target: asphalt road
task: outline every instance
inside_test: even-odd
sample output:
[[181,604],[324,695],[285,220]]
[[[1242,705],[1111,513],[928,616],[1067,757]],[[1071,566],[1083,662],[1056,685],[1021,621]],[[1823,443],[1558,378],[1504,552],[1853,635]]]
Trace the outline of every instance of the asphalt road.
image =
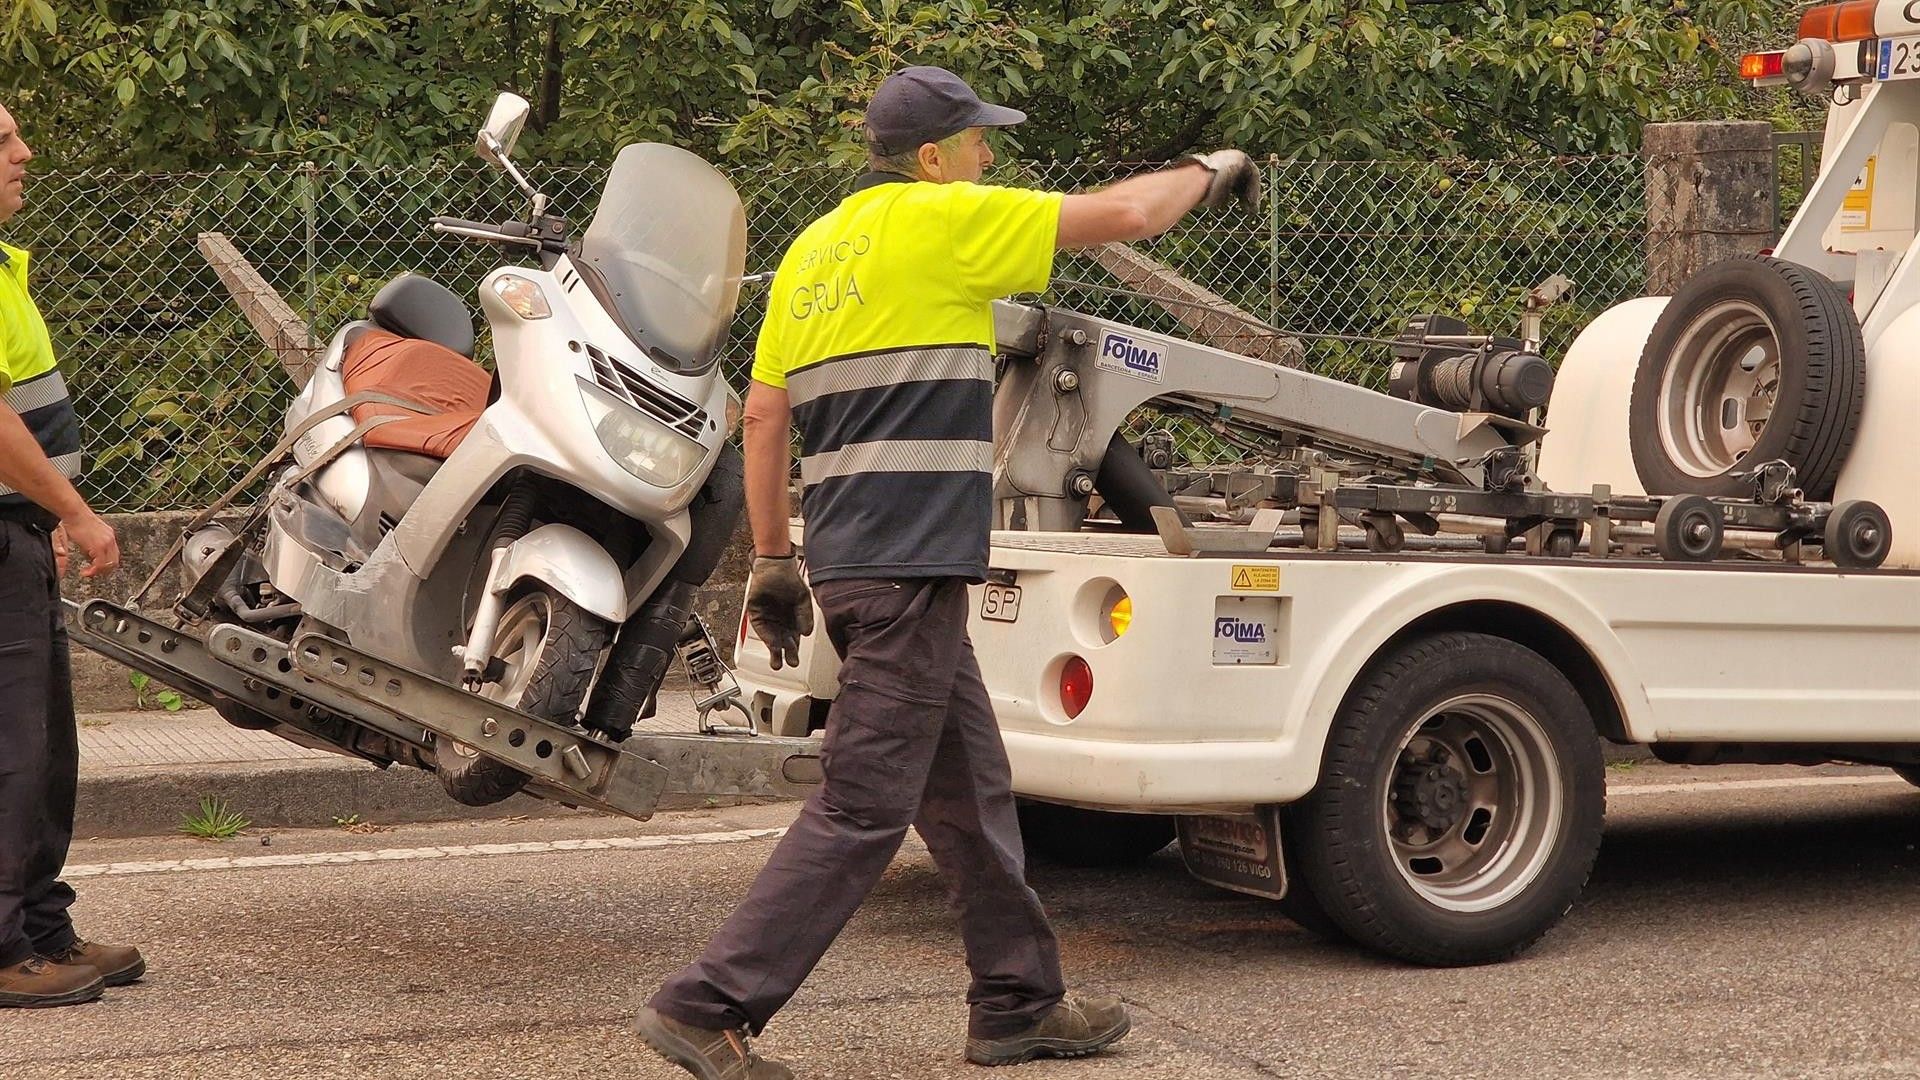
[[[1497,1077],[1871,1077],[1920,1075],[1920,794],[1873,770],[1687,770],[1645,766],[1615,774],[1608,840],[1585,901],[1531,953],[1507,965],[1454,971],[1411,969],[1314,940],[1264,904],[1191,882],[1171,852],[1126,871],[1035,870],[1077,985],[1122,993],[1135,1009],[1135,1032],[1112,1053],[1086,1061],[1034,1064],[1007,1075],[1026,1078]],[[11,1078],[669,1078],[685,1076],[654,1059],[625,1029],[637,998],[695,953],[763,860],[771,839],[704,835],[779,828],[792,807],[765,806],[665,815],[645,825],[595,817],[423,826],[362,835],[316,829],[212,844],[175,838],[79,842],[73,854],[82,933],[146,946],[150,978],[80,1008],[0,1013],[0,1076]],[[962,1063],[964,968],[940,887],[923,849],[912,844],[809,984],[757,1045],[809,1078],[934,1078],[990,1075]],[[170,860],[263,858],[295,864],[214,869]],[[1778,784],[1676,790],[1676,785],[1756,779]],[[328,861],[290,857],[346,852]]]

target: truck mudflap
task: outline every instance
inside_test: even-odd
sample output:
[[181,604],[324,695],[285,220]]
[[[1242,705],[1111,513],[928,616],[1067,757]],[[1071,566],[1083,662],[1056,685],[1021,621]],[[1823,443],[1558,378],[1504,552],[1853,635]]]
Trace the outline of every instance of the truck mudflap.
[[335,749],[386,764],[352,748],[351,724],[419,745],[450,737],[533,777],[528,792],[569,804],[646,820],[666,793],[801,798],[822,780],[819,740],[770,736],[639,733],[617,745],[580,730],[533,717],[434,678],[372,656],[320,634],[302,634],[289,644],[234,624],[219,624],[203,640],[104,600],[66,606],[72,639],[204,700],[227,698],[262,713],[286,729],[277,732],[296,741],[318,740]]
[[1281,844],[1279,805],[1265,805],[1246,815],[1180,816],[1177,822],[1177,841],[1185,864],[1193,877],[1223,888],[1276,900],[1284,897],[1289,886]]

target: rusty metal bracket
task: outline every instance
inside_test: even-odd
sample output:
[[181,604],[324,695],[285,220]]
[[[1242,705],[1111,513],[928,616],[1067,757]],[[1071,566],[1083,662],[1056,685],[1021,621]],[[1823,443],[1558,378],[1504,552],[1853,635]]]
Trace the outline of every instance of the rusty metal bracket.
[[667,770],[643,757],[626,753],[581,731],[536,718],[407,668],[379,659],[317,633],[297,636],[287,654],[293,667],[309,679],[381,709],[414,718],[439,738],[450,738],[504,763],[563,793],[565,801],[643,820],[651,816],[666,785]]
[[323,636],[310,634],[297,637],[288,653],[295,668],[317,682],[416,721],[440,738],[451,738],[531,776],[541,794],[575,805],[586,806],[645,820],[665,793],[790,797],[806,795],[821,779],[819,740],[637,733],[616,746],[585,731],[525,714],[431,677],[379,659]]

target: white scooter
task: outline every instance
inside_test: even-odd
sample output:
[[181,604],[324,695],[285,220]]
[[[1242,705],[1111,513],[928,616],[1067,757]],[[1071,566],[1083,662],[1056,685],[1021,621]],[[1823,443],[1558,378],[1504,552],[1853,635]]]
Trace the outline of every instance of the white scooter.
[[[502,244],[536,258],[540,267],[501,265],[482,280],[479,299],[493,336],[496,376],[473,364],[473,316],[455,293],[419,275],[402,275],[379,290],[366,319],[342,327],[287,414],[283,463],[266,498],[238,532],[209,523],[183,542],[192,587],[181,607],[187,617],[240,621],[284,639],[317,630],[361,650],[539,716],[622,740],[648,706],[683,636],[703,633],[691,616],[693,590],[714,571],[742,507],[740,455],[726,441],[739,405],[716,368],[742,281],[746,224],[741,200],[722,174],[691,153],[661,144],[630,144],[618,154],[592,222],[577,240],[509,157],[530,107],[511,94],[500,96],[476,141],[479,156],[506,172],[530,199],[527,219],[496,224],[435,217],[436,232]],[[376,755],[435,769],[454,798],[476,806],[508,797],[527,776],[460,743],[426,734],[420,745],[386,747]],[[215,702],[237,724],[263,719],[242,702]]]

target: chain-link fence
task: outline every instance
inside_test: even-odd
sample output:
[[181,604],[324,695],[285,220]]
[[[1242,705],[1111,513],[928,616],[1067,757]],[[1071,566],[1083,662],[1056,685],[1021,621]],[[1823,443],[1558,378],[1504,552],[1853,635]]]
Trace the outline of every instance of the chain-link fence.
[[[429,274],[467,297],[500,258],[498,248],[436,236],[426,226],[432,214],[496,220],[522,208],[517,192],[497,174],[477,166],[334,170],[295,166],[199,174],[84,173],[30,178],[28,209],[9,226],[8,240],[33,250],[35,287],[78,398],[91,466],[87,491],[99,509],[142,510],[201,506],[237,479],[278,436],[282,412],[294,389],[195,247],[201,232],[222,231],[324,340],[343,321],[359,317],[379,284],[405,269]],[[1269,163],[1267,205],[1258,216],[1229,212],[1196,215],[1141,250],[1256,318],[1297,333],[1390,337],[1408,314],[1445,311],[1487,331],[1513,333],[1528,289],[1555,272],[1573,278],[1579,291],[1546,320],[1546,351],[1556,358],[1585,319],[1642,289],[1646,267],[1645,170],[1634,156],[1509,162]],[[797,231],[845,194],[851,177],[825,168],[732,177],[749,207],[749,272],[771,269]],[[1167,308],[1108,290],[1117,283],[1088,255],[1060,259],[1055,292],[1046,299],[1173,334],[1182,330]],[[1306,343],[1306,364],[1318,372],[1377,386],[1385,379],[1385,348],[1316,338]],[[555,209],[582,225],[591,215],[605,170],[583,167],[534,170]],[[1006,171],[1007,182],[1072,190],[1109,181],[1133,170],[1060,163]],[[763,308],[761,290],[746,291],[726,354],[728,375],[741,387]],[[1200,434],[1182,446],[1191,459],[1230,453]]]

